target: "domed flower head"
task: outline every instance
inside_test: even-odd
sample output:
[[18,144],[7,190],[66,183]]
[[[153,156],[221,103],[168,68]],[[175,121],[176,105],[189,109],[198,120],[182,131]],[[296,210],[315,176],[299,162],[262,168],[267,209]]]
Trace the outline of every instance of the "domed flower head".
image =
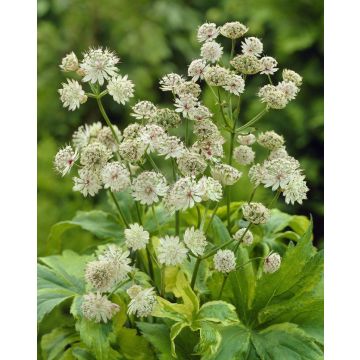
[[263,52],[263,45],[259,38],[253,37],[247,37],[249,38],[245,38],[241,45],[243,54],[248,55],[253,55],[257,57]]
[[261,102],[266,103],[269,108],[276,109],[281,109],[285,108],[288,102],[287,98],[284,92],[277,87],[269,84],[264,86],[259,90],[258,95],[261,98]]
[[185,177],[179,179],[172,187],[168,192],[164,198],[164,206],[171,212],[178,210],[185,210],[193,207],[197,203],[202,201],[202,197],[203,193],[200,187],[195,180],[190,177]]
[[223,87],[225,90],[237,96],[244,92],[245,88],[245,82],[241,76],[232,73],[228,75],[226,79],[226,83]]
[[164,76],[163,76],[159,83],[160,85],[160,89],[163,91],[169,91],[174,92],[175,90],[184,80],[182,76],[175,73],[170,73]]
[[264,224],[269,220],[270,216],[270,210],[266,208],[263,204],[254,202],[250,203],[249,203],[242,205],[243,218],[253,224]]
[[234,149],[233,154],[235,161],[242,165],[247,165],[253,162],[255,158],[255,153],[252,149],[252,148],[246,145],[240,145]]
[[279,83],[278,82],[277,88],[282,91],[285,95],[286,99],[289,101],[295,99],[296,96],[299,91],[299,89],[295,84],[294,82],[290,81],[283,81]]
[[74,52],[70,52],[72,53],[67,54],[62,60],[60,67],[64,72],[72,72],[77,71],[79,67],[79,63],[77,57]]
[[176,94],[180,97],[184,96],[188,94],[192,95],[193,97],[198,98],[201,93],[201,89],[199,85],[196,82],[192,81],[183,81],[179,86],[175,88],[175,94]]
[[148,153],[156,150],[166,136],[165,131],[161,126],[154,124],[148,124],[140,130],[139,135],[139,139],[146,145]]
[[210,177],[203,176],[199,181],[198,184],[200,191],[202,194],[202,200],[205,201],[209,200],[214,201],[220,201],[222,198],[222,187],[219,181],[216,180]]
[[103,167],[101,171],[101,179],[104,185],[105,190],[106,189],[110,188],[111,191],[116,192],[124,191],[126,189],[131,185],[130,176],[129,170],[126,167],[126,166],[119,162],[110,162]]
[[266,149],[273,150],[277,149],[284,145],[284,137],[278,134],[274,131],[268,131],[263,133],[261,133],[258,137],[258,141],[257,139],[258,144],[266,148]]
[[99,256],[99,260],[108,263],[112,267],[113,271],[113,286],[124,280],[128,277],[128,273],[132,272],[132,267],[130,266],[131,260],[129,257],[130,254],[128,250],[124,251],[115,245],[109,245],[105,251]]
[[[145,153],[146,149],[147,146],[138,138],[133,139],[131,138],[125,138],[125,140],[120,143],[119,148],[119,153],[122,159],[128,162],[134,163],[138,161],[142,158]],[[125,130],[124,132],[124,137],[125,137]]]
[[242,173],[238,171],[238,170],[231,166],[226,164],[218,163],[213,166],[211,170],[212,177],[217,180],[223,185],[232,185],[239,180],[242,175]]
[[147,119],[148,119],[157,111],[156,107],[152,102],[148,101],[139,101],[137,104],[132,107],[133,113],[131,113],[131,117],[132,116],[138,120]]
[[190,120],[195,120],[193,121],[201,122],[205,120],[210,119],[213,115],[207,107],[202,105],[198,105],[190,110],[188,116]]
[[89,51],[84,54],[84,57],[80,67],[84,74],[82,81],[94,83],[98,82],[101,86],[104,84],[104,80],[109,80],[110,78],[115,76],[118,70],[115,65],[119,62],[119,58],[112,52],[107,49],[98,48],[96,49],[89,49]]
[[247,75],[252,75],[258,73],[262,70],[262,66],[261,62],[255,55],[247,54],[240,54],[233,58],[230,62],[230,63],[237,71]]
[[293,176],[299,174],[300,176],[299,163],[295,159],[291,159],[291,157],[286,158],[281,158],[270,160],[265,161],[263,165],[264,169],[264,175],[262,181],[265,187],[271,187],[273,191],[279,188],[283,189],[288,184],[290,180]]
[[209,42],[205,42],[201,48],[201,57],[205,60],[212,63],[219,61],[223,53],[223,48],[220,44],[215,41],[207,41]]
[[195,231],[194,227],[191,227],[186,229],[184,235],[184,241],[186,245],[191,251],[194,255],[199,256],[203,255],[207,244],[207,241],[203,231],[196,229]]
[[70,172],[72,167],[78,158],[79,157],[78,152],[77,150],[74,151],[71,146],[67,146],[61,149],[60,149],[56,155],[54,160],[54,164],[55,170],[63,176]]
[[246,229],[247,228],[241,228],[234,234],[233,238],[238,241],[242,241],[245,245],[251,245],[253,242],[253,235],[251,231]]
[[106,146],[98,142],[93,142],[88,145],[82,149],[80,160],[81,165],[91,170],[97,171],[103,168],[108,161],[112,156],[112,152],[106,148]]
[[299,74],[292,70],[286,69],[284,69],[282,75],[284,81],[289,81],[293,82],[296,86],[300,87],[302,84],[302,78]]
[[85,273],[85,279],[87,283],[88,283],[95,289],[99,292],[105,292],[110,291],[115,284],[114,269],[113,264],[107,261],[101,261],[97,260],[89,262],[86,266]]
[[78,191],[82,193],[86,198],[87,195],[94,196],[95,196],[101,188],[102,187],[101,182],[100,176],[99,176],[98,172],[93,171],[86,168],[82,168],[84,169],[80,169],[78,173],[79,177],[74,177],[73,180],[74,182],[73,191]]
[[99,323],[102,321],[105,323],[113,317],[120,309],[118,305],[109,301],[106,296],[102,296],[102,295],[98,293],[94,294],[93,292],[83,296],[83,302],[81,308],[83,315],[86,319]]
[[144,249],[149,241],[150,236],[148,231],[144,230],[144,228],[140,225],[136,223],[132,224],[130,224],[129,228],[124,230],[125,236],[125,240],[126,246],[134,250]]
[[228,22],[224,24],[224,25],[220,27],[220,33],[225,37],[232,39],[236,39],[242,37],[249,29],[244,25],[237,21],[233,22]]
[[303,200],[307,199],[307,193],[309,189],[306,184],[305,177],[299,174],[294,174],[290,179],[288,183],[284,186],[283,190],[283,194],[285,198],[285,201],[288,205],[289,203],[293,204],[297,202],[302,205]]
[[58,91],[60,95],[60,99],[63,103],[63,107],[67,107],[70,109],[69,110],[73,111],[77,108],[79,108],[81,103],[82,104],[87,101],[87,97],[81,85],[75,80],[73,80],[67,79],[67,83],[62,83],[62,89],[59,89]]
[[73,133],[72,138],[73,144],[76,149],[81,149],[88,145],[90,142],[91,137],[90,130],[90,126],[87,124],[83,125],[82,125]]
[[201,140],[194,143],[191,149],[192,151],[199,152],[205,159],[210,160],[215,162],[217,161],[224,156],[223,146],[224,140],[220,134],[219,138],[213,137]]
[[131,298],[131,300],[128,306],[128,314],[133,314],[139,317],[145,317],[150,316],[156,303],[156,294],[153,288],[142,289],[141,286],[139,291],[139,285],[133,285],[138,288],[134,292],[131,287],[127,290],[128,294]]
[[162,156],[165,156],[165,159],[173,158],[177,158],[181,157],[186,150],[182,140],[175,136],[165,136],[159,144],[158,143],[157,149],[157,153]]
[[277,271],[280,267],[281,263],[281,256],[277,253],[273,253],[271,254],[265,258],[263,267],[264,273],[273,273]]
[[177,160],[177,164],[180,172],[185,176],[196,176],[203,173],[207,167],[207,163],[206,162],[201,155],[194,152],[189,151],[185,151]]
[[238,134],[237,140],[239,144],[244,145],[250,146],[250,145],[254,144],[256,140],[256,136],[252,134],[242,135],[241,133],[239,136]]
[[118,149],[118,143],[117,141],[122,139],[121,133],[117,126],[113,124],[113,129],[116,135],[116,137],[115,137],[110,127],[105,126],[101,128],[97,135],[96,140],[106,146],[106,148],[112,152],[116,152]]
[[219,35],[219,31],[215,23],[204,23],[199,27],[197,35],[197,38],[199,42],[206,42],[214,39]]
[[181,113],[184,117],[188,117],[191,112],[198,105],[198,101],[196,97],[195,97],[191,94],[186,94],[176,98],[175,103],[175,111]]
[[266,173],[266,171],[263,165],[261,164],[255,164],[249,169],[248,176],[249,178],[251,183],[256,187],[260,185],[263,181]]
[[134,179],[132,186],[132,194],[135,200],[139,201],[142,204],[151,205],[159,201],[159,197],[165,196],[167,192],[168,188],[165,177],[161,174],[153,171],[143,171],[138,177]]
[[155,124],[160,126],[167,130],[167,129],[171,129],[176,127],[181,123],[181,119],[179,115],[176,111],[166,108],[162,108],[164,109],[157,109],[151,116],[148,121],[148,123]]
[[158,254],[158,260],[161,265],[172,266],[180,265],[185,260],[188,251],[185,247],[180,241],[179,237],[175,236],[169,236],[165,235],[167,236],[160,238],[160,244],[157,250]]
[[279,69],[277,68],[278,62],[273,57],[266,56],[261,58],[262,69],[263,70],[259,73],[268,75],[272,75]]
[[230,73],[230,71],[229,70],[218,65],[214,65],[216,66],[210,66],[205,69],[204,76],[205,81],[211,86],[225,86],[227,82],[227,79]]
[[197,121],[194,125],[193,131],[199,140],[205,140],[211,138],[217,138],[221,136],[220,132],[216,125],[210,120],[209,119],[205,119],[202,121]]
[[288,158],[289,156],[287,152],[287,151],[284,146],[282,146],[270,151],[270,155],[269,153],[268,159],[271,160],[282,158]]
[[207,65],[205,60],[201,59],[196,59],[192,61],[188,68],[188,76],[191,77],[192,77],[192,81],[197,81],[204,78],[204,73],[208,65]]
[[134,85],[132,81],[128,80],[128,76],[126,74],[125,76],[117,75],[110,79],[107,88],[109,92],[109,94],[113,97],[114,101],[120,104],[125,104],[130,98],[134,96]]
[[236,266],[236,260],[234,252],[230,250],[218,250],[214,257],[213,262],[214,260],[214,266],[215,270],[226,274],[230,272],[235,270]]
[[142,128],[142,126],[140,124],[136,123],[131,123],[133,124],[129,124],[123,131],[123,135],[124,139],[128,140],[129,139],[136,139],[139,135],[140,131]]

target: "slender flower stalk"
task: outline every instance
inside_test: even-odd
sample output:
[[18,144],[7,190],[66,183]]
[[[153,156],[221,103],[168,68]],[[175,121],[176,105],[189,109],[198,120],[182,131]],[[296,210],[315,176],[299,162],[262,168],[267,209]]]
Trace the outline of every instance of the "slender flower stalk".
[[120,206],[115,196],[111,190],[109,190],[110,197],[111,197],[114,203],[123,222],[126,228],[130,227],[129,226],[129,223],[128,223],[124,214],[122,211]]

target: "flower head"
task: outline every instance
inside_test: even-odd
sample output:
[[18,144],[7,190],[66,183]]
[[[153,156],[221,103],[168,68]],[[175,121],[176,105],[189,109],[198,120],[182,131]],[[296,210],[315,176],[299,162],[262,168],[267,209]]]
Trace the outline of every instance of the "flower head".
[[223,48],[220,44],[215,41],[207,41],[209,42],[205,42],[201,48],[201,57],[205,60],[212,63],[219,61],[223,53]]
[[224,24],[224,25],[220,27],[220,33],[225,37],[232,39],[236,39],[242,37],[249,29],[244,25],[237,21],[233,22],[228,22]]
[[299,74],[292,70],[286,69],[284,69],[282,75],[284,81],[290,81],[294,83],[298,87],[302,85],[302,78]]
[[181,113],[184,117],[188,117],[191,112],[198,105],[198,101],[196,97],[195,97],[191,94],[186,94],[176,98],[175,103],[175,111]]
[[265,174],[266,174],[266,170],[265,170],[263,165],[261,164],[255,164],[249,169],[248,176],[252,184],[256,187],[260,185],[263,182]]
[[248,165],[254,161],[255,157],[255,153],[252,149],[252,148],[246,145],[240,145],[234,149],[233,154],[235,161],[242,165]]
[[224,86],[227,84],[227,80],[230,73],[229,70],[218,65],[214,65],[216,66],[210,66],[205,69],[204,76],[205,81],[211,86]]
[[80,66],[80,67],[84,74],[82,81],[94,83],[98,82],[101,86],[105,82],[103,81],[115,76],[118,70],[115,65],[119,62],[119,58],[112,52],[107,49],[98,48],[96,49],[91,49],[84,54],[84,58]]
[[102,296],[102,295],[98,293],[94,294],[95,293],[91,293],[84,295],[84,299],[81,306],[82,312],[85,318],[94,322],[99,323],[102,321],[105,323],[113,317],[120,309],[118,305],[109,301],[106,296]]
[[165,235],[167,236],[160,238],[160,244],[157,250],[158,252],[158,257],[159,263],[168,266],[174,266],[179,265],[185,260],[188,251],[185,247],[180,241],[179,237],[175,236],[169,236]]
[[77,57],[74,52],[70,52],[72,53],[67,54],[62,60],[60,67],[64,72],[73,72],[78,70],[79,68],[79,63]]
[[111,78],[107,86],[109,93],[113,98],[115,102],[119,103],[124,105],[130,98],[134,96],[134,85],[132,81],[128,79],[127,75],[124,76],[118,75]]
[[126,166],[121,163],[117,161],[108,163],[102,168],[101,173],[101,179],[104,185],[105,190],[109,188],[112,192],[119,192],[123,191],[131,185],[130,177],[130,173]]
[[134,179],[132,186],[132,194],[135,200],[139,201],[142,204],[151,205],[159,201],[159,197],[166,195],[168,188],[165,177],[161,174],[153,171],[144,171]]
[[207,65],[205,60],[201,59],[196,59],[192,61],[188,68],[188,76],[191,77],[192,77],[192,81],[196,81],[204,78],[204,73],[208,65]]
[[184,145],[180,138],[179,138],[175,136],[165,136],[159,144],[158,143],[157,149],[157,153],[162,156],[165,156],[165,159],[173,158],[177,158],[181,157],[186,150]]
[[163,91],[169,91],[174,92],[175,88],[177,88],[184,80],[182,76],[175,73],[170,73],[164,76],[163,76],[159,83],[160,83],[160,89]]
[[206,238],[203,232],[204,231],[202,231],[198,229],[194,229],[194,227],[191,227],[186,229],[184,235],[184,241],[186,245],[191,251],[194,255],[198,256],[202,256],[204,253],[207,242]]
[[270,210],[266,208],[263,204],[254,202],[250,203],[247,203],[243,205],[242,204],[243,217],[248,221],[253,224],[264,224],[269,220],[270,216]]
[[270,153],[268,157],[269,160],[272,160],[282,158],[288,158],[289,156],[286,149],[285,150],[285,146],[282,146],[270,151]]
[[265,56],[267,57],[263,57],[260,59],[262,66],[262,71],[259,73],[268,75],[272,75],[279,69],[277,68],[278,62],[273,57]]
[[178,126],[181,122],[181,119],[179,115],[176,111],[166,108],[162,108],[164,109],[157,109],[151,116],[148,121],[148,123],[155,124],[160,126],[167,130],[168,129],[174,128]]
[[100,131],[98,133],[96,139],[99,142],[105,145],[109,151],[110,150],[112,152],[116,152],[118,149],[118,143],[117,141],[122,139],[121,133],[117,126],[113,124],[113,129],[116,135],[116,139],[110,127],[106,126],[102,127]]
[[271,254],[265,258],[264,262],[263,269],[265,273],[273,273],[277,271],[280,267],[281,263],[281,256],[277,253],[273,253]]
[[85,273],[85,280],[95,289],[99,292],[105,292],[110,291],[113,286],[115,285],[114,270],[113,264],[107,261],[101,261],[98,260],[89,262],[86,266]]
[[136,223],[132,224],[130,224],[128,229],[125,229],[124,234],[125,232],[125,240],[126,246],[133,249],[134,250],[144,249],[149,241],[150,236],[148,231],[144,230],[142,226]]
[[231,65],[238,71],[244,74],[251,75],[258,73],[262,70],[262,64],[260,60],[254,55],[248,54],[240,54],[233,58],[230,62]]
[[240,145],[251,145],[255,143],[256,139],[255,135],[251,134],[244,135],[240,134],[239,136],[238,134],[237,140]]
[[136,139],[139,135],[142,128],[142,127],[140,124],[136,123],[131,123],[133,124],[129,124],[123,131],[123,135],[124,139],[128,140],[131,139]]
[[71,146],[66,146],[58,151],[55,157],[54,162],[54,166],[57,172],[64,176],[71,171],[71,169],[74,164],[78,158],[79,157],[78,152],[77,150],[74,151]]
[[251,245],[253,242],[253,235],[251,231],[246,229],[247,228],[241,228],[234,234],[233,238],[236,240],[240,241],[240,240],[246,245]]
[[274,131],[268,131],[264,133],[261,133],[258,137],[258,141],[257,139],[258,144],[266,148],[266,149],[273,150],[277,149],[283,146],[284,142],[284,137],[278,134]]
[[228,273],[235,270],[236,266],[236,260],[234,252],[230,250],[218,250],[214,257],[213,262],[214,260],[214,266],[215,270],[224,273]]
[[219,161],[218,158],[222,158],[224,154],[223,147],[224,140],[222,136],[220,134],[219,137],[212,137],[201,139],[193,144],[192,148],[191,149],[192,151],[199,152],[204,158],[215,162]]
[[287,105],[288,101],[286,96],[284,92],[276,86],[267,84],[269,85],[264,86],[259,90],[258,95],[261,99],[261,102],[266,103],[269,108],[278,109],[282,109]]
[[154,124],[148,124],[140,130],[139,135],[139,139],[146,145],[148,153],[149,152],[155,151],[162,142],[165,137],[166,136],[165,131],[161,126]]
[[305,177],[299,174],[294,174],[290,179],[288,183],[284,186],[283,190],[283,194],[285,198],[285,201],[288,205],[289,203],[293,204],[297,202],[302,205],[303,200],[307,199],[307,193],[309,189],[306,184]]
[[294,82],[290,81],[283,81],[279,83],[278,82],[277,88],[282,91],[285,95],[286,99],[289,101],[295,99],[296,96],[299,91],[299,89],[295,84]]
[[263,51],[263,45],[259,38],[253,37],[247,37],[249,38],[245,38],[241,45],[243,54],[248,55],[254,55],[258,57]]
[[193,121],[201,122],[212,117],[213,114],[210,111],[206,106],[202,105],[197,105],[199,106],[194,107],[191,109],[190,110],[188,116],[190,120],[195,120]]
[[[125,139],[119,146],[119,153],[122,159],[123,159],[128,162],[136,162],[140,160],[143,156],[145,154],[146,146],[140,139],[141,138],[125,138]],[[124,138],[125,136],[125,130],[124,132]]]
[[62,83],[62,89],[59,89],[58,91],[60,95],[60,99],[63,103],[63,107],[67,107],[70,109],[69,110],[73,111],[77,108],[79,108],[81,103],[82,104],[87,101],[87,97],[81,85],[75,80],[73,80],[67,79],[67,83]]
[[101,185],[101,180],[99,175],[98,172],[95,172],[86,168],[81,168],[78,173],[79,177],[74,177],[73,180],[74,182],[73,191],[78,191],[82,193],[85,197],[88,195],[93,196],[98,193],[102,186]]
[[175,94],[176,94],[180,97],[189,94],[196,98],[198,98],[201,93],[201,89],[199,85],[196,82],[192,81],[184,81],[177,87],[175,89]]
[[82,149],[80,160],[81,165],[87,168],[95,171],[101,169],[108,161],[112,156],[112,152],[107,149],[105,145],[98,142],[93,142],[88,145]]
[[139,101],[137,104],[132,107],[133,113],[131,113],[131,117],[132,116],[138,120],[144,119],[148,119],[157,111],[156,107],[152,102],[148,101]]
[[[154,288],[143,289],[140,287],[141,291],[137,288],[135,292],[130,288],[128,289],[128,293],[131,298],[131,300],[128,306],[128,314],[134,314],[140,317],[145,317],[151,315],[151,314],[156,303],[156,296]],[[130,296],[136,294],[134,293],[138,293],[134,296]],[[139,287],[135,285],[134,286]]]
[[197,35],[197,38],[199,42],[206,42],[214,39],[218,36],[219,32],[219,31],[215,23],[204,23],[199,27]]
[[189,151],[185,151],[181,156],[177,158],[177,163],[179,170],[183,175],[188,176],[196,176],[203,173],[207,167],[207,163],[206,162],[201,155],[194,152]]
[[237,96],[244,92],[245,88],[245,82],[243,78],[240,76],[232,73],[228,75],[226,79],[226,83],[223,87],[225,90]]
[[207,201],[207,200],[216,201],[220,201],[222,198],[222,187],[219,181],[216,180],[210,177],[203,176],[200,180],[199,179],[198,185],[202,194],[202,200]]
[[229,165],[221,163],[218,163],[213,166],[211,170],[212,177],[217,180],[223,185],[232,185],[239,180],[242,175],[243,174],[233,167]]

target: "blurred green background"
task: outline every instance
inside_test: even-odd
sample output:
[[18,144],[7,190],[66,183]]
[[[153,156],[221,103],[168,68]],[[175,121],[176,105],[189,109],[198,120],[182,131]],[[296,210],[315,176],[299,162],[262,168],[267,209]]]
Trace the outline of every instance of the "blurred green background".
[[[40,257],[46,253],[46,239],[53,224],[59,221],[71,219],[77,210],[86,210],[104,202],[105,198],[85,199],[78,193],[73,193],[71,177],[61,178],[54,174],[52,162],[58,148],[70,140],[72,132],[83,122],[102,121],[95,103],[90,101],[75,112],[70,112],[62,108],[57,91],[61,83],[65,78],[58,66],[63,56],[73,50],[79,55],[90,46],[102,45],[116,51],[122,57],[121,72],[128,75],[136,83],[136,95],[130,105],[138,99],[148,99],[155,102],[166,103],[170,99],[158,90],[158,79],[166,73],[175,72],[186,74],[187,66],[193,59],[199,57],[200,45],[196,40],[196,28],[205,21],[215,22],[220,25],[228,21],[238,20],[250,27],[249,36],[259,36],[264,42],[264,53],[278,59],[281,68],[290,68],[300,73],[304,78],[304,84],[298,98],[289,104],[285,110],[270,112],[260,123],[260,129],[274,129],[285,136],[289,153],[300,160],[307,176],[310,189],[309,198],[302,206],[286,207],[282,201],[278,203],[280,208],[291,213],[313,215],[315,226],[315,240],[318,247],[323,247],[323,2],[319,0],[208,0],[192,1],[102,0],[38,0],[38,248]],[[258,87],[265,83],[265,78],[259,76],[249,81],[243,104],[243,122],[248,120],[262,107],[254,95]],[[123,107],[113,102],[105,102],[111,118],[121,129],[127,124],[129,107]],[[248,189],[248,181],[244,178],[233,190],[235,199],[243,199]],[[79,243],[89,241],[87,234],[79,233],[72,242],[73,249]],[[258,194],[259,201],[272,197],[271,191],[264,191]],[[229,45],[226,41],[220,40],[227,49]]]

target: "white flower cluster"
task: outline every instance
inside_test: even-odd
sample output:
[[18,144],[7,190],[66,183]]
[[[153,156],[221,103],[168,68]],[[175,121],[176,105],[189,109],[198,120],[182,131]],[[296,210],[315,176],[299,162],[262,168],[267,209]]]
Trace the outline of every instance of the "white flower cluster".
[[144,289],[138,285],[134,285],[128,289],[127,292],[131,300],[128,306],[128,314],[134,314],[140,317],[147,317],[151,314],[156,303],[156,294],[153,288],[148,288]]

